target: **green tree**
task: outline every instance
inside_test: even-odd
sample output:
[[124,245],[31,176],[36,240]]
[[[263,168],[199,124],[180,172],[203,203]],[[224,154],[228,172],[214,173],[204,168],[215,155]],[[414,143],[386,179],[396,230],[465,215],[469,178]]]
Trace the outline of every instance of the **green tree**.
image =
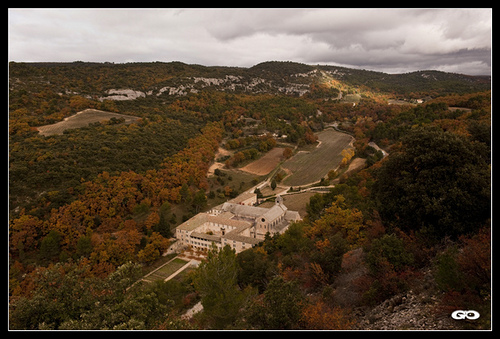
[[156,293],[146,289],[135,289],[127,290],[141,275],[140,265],[128,263],[121,266],[106,278],[97,278],[92,276],[87,259],[74,263],[59,263],[46,269],[39,269],[35,278],[36,288],[29,297],[22,297],[10,303],[10,329],[146,329],[151,328],[166,317],[170,303],[160,303]]
[[317,193],[311,197],[309,201],[306,205],[306,210],[308,214],[309,220],[313,221],[319,219],[325,207],[325,202],[324,195],[322,194]]
[[262,247],[251,248],[238,254],[236,258],[239,266],[238,281],[242,286],[251,285],[258,288],[261,294],[265,289],[272,276],[277,269],[274,262],[270,259],[265,251]]
[[47,236],[45,236],[41,242],[40,249],[40,256],[42,259],[51,260],[58,256],[60,252],[60,247],[61,235],[57,231],[51,230]]
[[328,238],[327,241],[323,242],[324,246],[320,246],[317,251],[313,251],[311,259],[320,265],[322,269],[327,275],[330,280],[337,276],[340,271],[342,262],[343,255],[347,252],[349,248],[348,243],[342,236],[340,232]]
[[418,128],[402,140],[403,148],[401,153],[391,155],[378,172],[373,191],[375,197],[378,201],[378,209],[383,219],[396,227],[424,232],[436,239],[447,235],[455,238],[463,234],[475,232],[490,216],[490,167],[487,159],[478,150],[476,143],[437,128]]
[[238,317],[239,311],[244,301],[244,296],[237,284],[238,268],[235,251],[227,245],[223,248],[220,251],[214,243],[208,252],[206,260],[200,264],[196,272],[194,282],[196,290],[199,291],[205,315],[212,328],[217,329],[223,329],[232,324]]
[[78,241],[77,246],[77,252],[76,252],[78,256],[83,256],[88,257],[92,252],[92,247],[91,238],[88,236],[81,236]]
[[264,294],[263,305],[253,310],[255,312],[251,318],[259,326],[265,329],[292,329],[296,328],[301,316],[301,312],[305,304],[305,299],[295,281],[285,282],[282,276],[276,276],[269,284]]
[[170,215],[171,208],[170,204],[168,202],[164,202],[160,208],[159,213],[159,221],[157,226],[156,227],[156,231],[166,238],[170,238],[172,235],[172,233],[170,229],[170,224],[168,219],[169,213]]
[[369,250],[367,251],[366,260],[369,268],[374,275],[380,272],[380,267],[384,265],[386,261],[392,266],[395,271],[401,271],[414,262],[412,254],[406,251],[403,241],[393,234],[387,234],[380,238],[373,240]]
[[[275,233],[272,238],[274,240],[268,245],[272,247],[273,245],[272,243],[281,251],[283,255],[292,255],[298,252],[303,252],[308,250],[311,246],[311,242],[309,238],[305,234],[304,230],[307,224],[307,223],[303,221],[293,222],[289,227],[283,234]],[[268,250],[266,245],[266,249],[270,254],[273,250]]]
[[442,253],[436,257],[436,262],[434,276],[437,284],[440,289],[444,291],[451,291],[449,290],[461,291],[465,284],[464,276],[460,269],[457,258],[458,256],[458,250],[457,246],[450,246]]
[[199,190],[194,196],[192,200],[192,205],[195,211],[195,213],[199,213],[202,210],[207,206],[207,198],[204,191],[203,190]]
[[187,183],[184,183],[181,188],[180,193],[181,197],[181,201],[184,202],[189,203],[191,200],[191,192]]

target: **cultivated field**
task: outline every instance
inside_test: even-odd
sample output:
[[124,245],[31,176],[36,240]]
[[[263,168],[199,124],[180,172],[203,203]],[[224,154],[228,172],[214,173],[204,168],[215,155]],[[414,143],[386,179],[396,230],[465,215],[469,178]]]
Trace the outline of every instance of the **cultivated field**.
[[119,119],[121,118],[125,119],[124,123],[127,124],[131,123],[139,119],[139,117],[103,111],[92,109],[86,109],[71,116],[64,119],[64,120],[54,124],[37,127],[41,135],[47,136],[57,134],[61,135],[65,130],[70,129],[74,129],[83,127],[88,126],[89,123],[92,123],[110,120],[111,118],[115,118]]
[[316,148],[310,151],[301,151],[284,163],[281,167],[293,173],[284,180],[283,184],[291,186],[300,186],[319,181],[331,170],[337,168],[342,159],[341,151],[348,147],[353,138],[345,133],[338,132],[332,129],[327,129],[317,134],[320,143]]
[[282,159],[282,156],[284,148],[274,148],[259,159],[239,169],[252,174],[259,175],[266,175],[270,173],[279,163]]

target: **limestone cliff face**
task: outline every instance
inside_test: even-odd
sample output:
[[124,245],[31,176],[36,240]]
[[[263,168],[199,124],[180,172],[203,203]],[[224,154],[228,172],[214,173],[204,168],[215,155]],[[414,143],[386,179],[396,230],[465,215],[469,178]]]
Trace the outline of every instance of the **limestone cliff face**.
[[146,95],[144,92],[132,90],[133,89],[111,89],[106,92],[107,96],[106,96],[99,98],[100,101],[107,100],[123,101],[124,100],[134,100],[140,97],[145,97]]
[[152,88],[150,91],[144,92],[128,88],[122,89],[111,89],[106,91],[99,99],[100,101],[107,100],[121,101],[124,100],[133,100],[153,95],[158,97],[163,96],[182,96],[197,93],[206,88],[227,92],[258,94],[256,93],[282,94],[294,96],[301,96],[310,91],[310,83],[296,83],[284,81],[276,81],[255,77],[250,78],[239,76],[227,75],[222,78],[188,77],[178,79],[170,85]]
[[296,83],[284,81],[277,81],[255,77],[248,77],[227,75],[223,78],[189,77],[176,80],[181,83],[154,89],[151,94],[158,96],[164,95],[175,96],[183,96],[192,93],[197,93],[201,90],[207,88],[211,88],[219,91],[257,94],[255,93],[284,94],[296,96],[301,96],[310,91],[309,90],[310,83]]

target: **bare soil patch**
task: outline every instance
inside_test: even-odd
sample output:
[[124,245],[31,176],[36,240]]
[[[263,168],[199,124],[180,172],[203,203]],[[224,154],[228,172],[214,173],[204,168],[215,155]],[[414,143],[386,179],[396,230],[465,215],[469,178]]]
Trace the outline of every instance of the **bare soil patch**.
[[[225,165],[224,163],[215,161],[210,167],[208,171],[207,176],[211,176],[214,175],[215,170],[218,169],[223,169]],[[216,160],[222,157],[227,156],[232,156],[234,153],[234,151],[230,151],[223,148],[219,147],[217,152],[214,157]]]
[[279,163],[282,159],[282,156],[284,148],[274,148],[259,159],[239,169],[252,174],[259,175],[266,175],[270,173]]
[[349,173],[358,169],[364,165],[365,165],[366,161],[366,159],[364,158],[355,158],[349,165],[348,169],[347,169],[346,173]]

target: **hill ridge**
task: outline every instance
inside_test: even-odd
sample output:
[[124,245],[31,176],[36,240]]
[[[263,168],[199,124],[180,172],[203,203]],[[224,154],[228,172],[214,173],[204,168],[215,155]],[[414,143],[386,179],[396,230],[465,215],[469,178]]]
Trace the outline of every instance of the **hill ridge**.
[[206,90],[214,90],[238,93],[258,94],[262,93],[301,96],[311,91],[311,86],[320,84],[332,88],[331,80],[339,81],[349,87],[399,95],[407,95],[412,92],[428,92],[436,96],[452,93],[464,93],[488,90],[491,86],[491,76],[475,76],[431,70],[421,70],[413,72],[394,74],[329,65],[310,65],[289,61],[266,61],[250,67],[208,66],[189,64],[176,61],[166,62],[124,63],[124,64],[85,62],[59,63],[25,63],[9,62],[10,90],[22,87],[22,79],[31,83],[36,82],[60,86],[63,93],[76,92],[83,95],[104,97],[112,90],[131,90],[143,92],[145,96],[182,96]]

